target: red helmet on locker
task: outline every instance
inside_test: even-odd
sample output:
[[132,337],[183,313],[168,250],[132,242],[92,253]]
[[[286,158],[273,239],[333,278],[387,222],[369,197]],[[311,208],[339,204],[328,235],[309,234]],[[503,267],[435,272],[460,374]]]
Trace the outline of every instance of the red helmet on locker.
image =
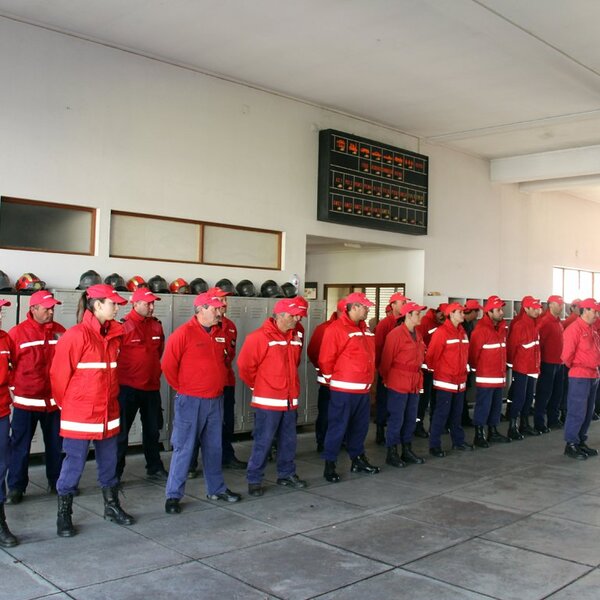
[[126,285],[127,289],[132,292],[136,291],[140,287],[147,287],[146,281],[140,276],[136,275],[129,279]]
[[190,290],[189,285],[185,279],[181,278],[177,278],[169,284],[169,291],[174,294],[188,294]]
[[44,289],[46,285],[45,282],[41,281],[35,274],[31,273],[25,273],[20,276],[16,282],[15,287],[18,292],[22,292],[25,293],[30,292],[32,293]]

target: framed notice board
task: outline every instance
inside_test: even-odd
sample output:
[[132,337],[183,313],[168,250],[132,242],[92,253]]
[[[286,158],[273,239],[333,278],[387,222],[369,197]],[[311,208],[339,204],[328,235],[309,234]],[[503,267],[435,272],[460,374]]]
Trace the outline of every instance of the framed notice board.
[[319,147],[318,220],[416,235],[426,235],[428,216],[428,182],[429,160],[426,156],[335,130],[328,129],[320,132]]

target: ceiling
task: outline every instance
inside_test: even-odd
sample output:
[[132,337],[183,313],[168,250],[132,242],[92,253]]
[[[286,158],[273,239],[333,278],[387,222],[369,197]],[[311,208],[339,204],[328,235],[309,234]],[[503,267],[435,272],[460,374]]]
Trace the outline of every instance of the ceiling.
[[[40,25],[289,96],[363,118],[466,153],[490,159],[598,145],[600,140],[600,2],[594,0],[361,0],[99,0],[0,0],[0,16]],[[577,195],[596,194],[592,184],[577,188]]]

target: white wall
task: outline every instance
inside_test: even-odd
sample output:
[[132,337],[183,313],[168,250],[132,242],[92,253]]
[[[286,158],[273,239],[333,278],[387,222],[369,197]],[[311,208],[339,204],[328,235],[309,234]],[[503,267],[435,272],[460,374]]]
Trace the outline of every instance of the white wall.
[[[84,257],[0,250],[0,265],[13,279],[30,270],[55,287],[74,287],[82,271],[92,268],[105,275],[116,270],[124,276],[161,274],[167,279],[202,276],[211,283],[226,275],[235,282],[247,277],[259,285],[267,277],[285,282],[293,273],[319,282],[349,274],[344,257],[309,257],[309,277],[305,277],[306,235],[322,236],[424,251],[424,258],[410,258],[412,288],[452,295],[482,297],[492,292],[515,297],[530,292],[549,293],[552,264],[574,265],[573,259],[600,270],[600,239],[591,233],[600,216],[600,206],[578,200],[576,211],[565,210],[558,194],[549,201],[519,194],[514,186],[492,186],[489,182],[489,163],[339,114],[70,37],[0,18],[0,75],[4,83],[0,101],[0,195],[99,207],[97,256]],[[324,223],[316,220],[318,130],[331,127],[431,156],[429,236],[419,237]],[[285,231],[284,272],[198,266],[108,258],[109,213],[111,208],[281,230]],[[374,263],[380,264],[379,281],[396,279],[393,267],[368,255],[353,263],[357,281],[373,277]],[[586,216],[586,243],[579,231],[582,211]],[[424,260],[424,276],[413,275]],[[572,257],[576,242],[580,255]],[[551,252],[543,250],[556,243]]]

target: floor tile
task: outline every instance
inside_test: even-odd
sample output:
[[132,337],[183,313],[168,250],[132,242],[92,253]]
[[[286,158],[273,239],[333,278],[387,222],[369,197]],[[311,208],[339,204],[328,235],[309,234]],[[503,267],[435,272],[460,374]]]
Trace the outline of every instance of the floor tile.
[[6,600],[28,600],[41,597],[59,592],[59,589],[44,579],[33,570],[15,560],[12,556],[0,550],[0,597],[6,598]]
[[597,569],[585,575],[556,593],[549,596],[547,600],[598,600],[600,587],[600,571]]
[[600,497],[595,495],[582,494],[569,500],[554,506],[543,511],[543,514],[551,515],[581,523],[588,524],[600,527]]

